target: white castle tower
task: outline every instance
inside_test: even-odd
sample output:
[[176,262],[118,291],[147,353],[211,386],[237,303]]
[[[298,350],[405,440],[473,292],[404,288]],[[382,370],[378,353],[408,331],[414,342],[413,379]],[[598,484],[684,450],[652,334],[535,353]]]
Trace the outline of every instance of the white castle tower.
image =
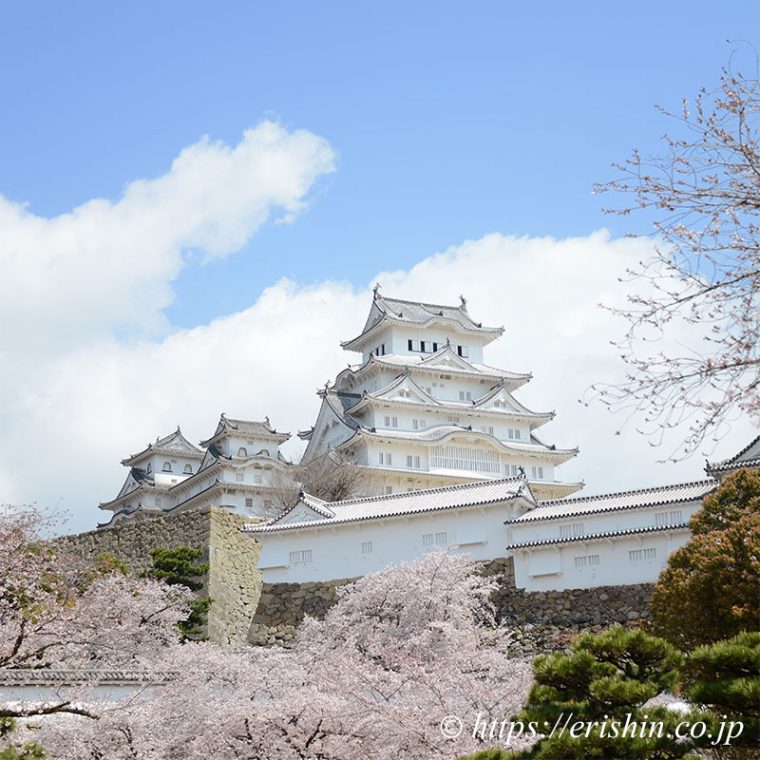
[[583,484],[558,481],[554,468],[576,456],[578,450],[545,445],[535,434],[536,429],[553,419],[554,412],[533,412],[514,398],[513,392],[530,380],[532,376],[495,368],[483,363],[483,348],[504,333],[502,327],[487,327],[471,319],[463,296],[459,306],[444,306],[382,297],[377,286],[368,318],[360,335],[341,344],[344,349],[362,353],[362,362],[342,371],[333,383],[318,392],[323,401],[314,427],[298,435],[309,442],[302,461],[308,462],[332,450],[370,471],[372,493],[393,493],[517,475],[524,472],[537,499],[561,498],[581,488]]

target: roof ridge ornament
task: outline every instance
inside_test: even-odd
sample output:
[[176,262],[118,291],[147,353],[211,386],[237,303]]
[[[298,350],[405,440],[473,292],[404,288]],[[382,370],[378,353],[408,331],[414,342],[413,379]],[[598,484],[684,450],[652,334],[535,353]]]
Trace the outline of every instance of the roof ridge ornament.
[[379,291],[382,287],[380,283],[378,282],[377,281],[373,289],[373,300],[377,300],[380,296],[379,295]]
[[467,302],[466,298],[462,295],[459,296],[460,302],[460,308],[465,311],[467,311]]

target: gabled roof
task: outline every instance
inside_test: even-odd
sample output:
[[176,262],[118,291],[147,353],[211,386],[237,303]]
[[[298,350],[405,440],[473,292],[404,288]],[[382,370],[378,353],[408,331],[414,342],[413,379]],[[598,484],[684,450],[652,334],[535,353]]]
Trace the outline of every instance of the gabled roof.
[[760,435],[759,435],[740,451],[731,458],[715,463],[708,463],[705,469],[708,474],[719,473],[724,473],[747,467],[749,468],[760,467]]
[[586,534],[579,536],[548,538],[508,544],[505,550],[523,549],[551,545],[598,540],[633,535],[663,532],[684,531],[688,530],[688,523],[677,523],[677,524],[658,526],[647,526]]
[[431,374],[452,374],[461,377],[475,377],[479,379],[489,379],[495,383],[503,380],[510,390],[515,390],[532,379],[531,373],[517,373],[466,360],[453,354],[460,362],[456,365],[441,366],[429,361],[443,352],[453,353],[446,346],[434,354],[426,355],[393,355],[389,354],[381,356],[371,355],[363,364],[350,366],[342,370],[338,375],[335,382],[338,387],[347,376],[357,377],[373,369],[391,369],[398,373],[406,370]]
[[307,522],[288,520],[291,516],[299,511],[301,507],[305,507],[314,514],[314,520],[319,520],[323,518],[332,518],[336,515],[329,507],[327,502],[309,494],[301,490],[296,500],[293,505],[285,510],[271,522],[279,524],[296,524],[296,522]]
[[342,342],[341,346],[348,350],[361,350],[361,347],[382,324],[387,322],[399,325],[414,325],[424,327],[437,323],[444,323],[460,332],[480,334],[492,341],[503,333],[503,327],[487,327],[473,320],[467,311],[465,298],[462,298],[459,306],[450,306],[382,297],[376,290],[372,305],[366,322],[361,334],[353,339]]
[[472,402],[474,408],[482,409],[499,396],[511,406],[511,412],[522,415],[550,420],[555,417],[555,412],[534,412],[521,403],[507,390],[503,381],[494,386],[485,394]]
[[[390,400],[403,404],[420,404],[439,407],[441,403],[429,394],[410,377],[409,372],[401,374],[387,386],[373,393],[363,392],[360,396],[356,394],[349,394],[355,397],[354,402],[346,411],[352,414],[374,401],[386,401]],[[397,395],[400,390],[406,390],[412,395],[405,397]]]
[[527,523],[539,520],[552,520],[622,510],[662,506],[681,503],[700,501],[717,487],[717,482],[712,479],[628,491],[539,502],[535,508],[510,521],[513,524]]
[[447,424],[427,428],[416,431],[408,431],[397,429],[379,429],[360,427],[352,437],[344,442],[341,446],[346,446],[354,441],[357,436],[422,443],[434,442],[439,443],[457,435],[465,435],[469,437],[475,437],[490,444],[495,448],[508,453],[515,453],[553,459],[557,464],[567,461],[577,455],[579,448],[567,449],[561,449],[554,447],[550,447],[536,440],[532,443],[499,440],[491,434],[459,425]]
[[228,418],[222,413],[214,434],[208,439],[199,444],[204,447],[208,447],[222,439],[229,436],[275,441],[279,444],[288,441],[290,433],[281,433],[272,428],[267,416],[264,421],[257,421],[241,420]]
[[133,467],[130,470],[117,496],[113,499],[105,502],[101,502],[98,507],[104,510],[113,510],[142,493],[146,492],[155,488],[155,484],[153,479],[153,475],[140,468]]
[[174,432],[162,438],[157,438],[153,444],[149,443],[145,449],[122,460],[121,464],[127,466],[137,465],[146,458],[155,454],[161,454],[169,456],[178,456],[191,459],[200,460],[204,457],[204,452],[197,448],[184,437],[179,427]]
[[442,487],[402,493],[331,502],[321,502],[321,506],[330,510],[335,515],[317,520],[294,523],[282,523],[280,518],[264,525],[247,525],[243,527],[244,532],[263,533],[309,528],[331,527],[340,524],[376,519],[384,519],[406,515],[477,506],[507,501],[520,497],[531,503],[535,501],[525,478],[518,477]]

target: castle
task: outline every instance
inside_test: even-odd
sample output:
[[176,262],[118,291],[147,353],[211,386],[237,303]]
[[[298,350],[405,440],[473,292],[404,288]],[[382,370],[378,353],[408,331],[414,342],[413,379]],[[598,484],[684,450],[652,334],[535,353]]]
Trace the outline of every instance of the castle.
[[760,436],[731,460],[708,467],[708,478],[696,482],[594,496],[573,496],[584,484],[562,481],[556,469],[579,451],[545,443],[535,431],[555,417],[553,412],[535,412],[513,396],[532,376],[493,367],[484,362],[484,348],[503,333],[502,327],[487,327],[471,318],[464,297],[456,307],[383,297],[376,286],[366,324],[358,336],[341,344],[344,349],[362,354],[360,363],[347,367],[320,391],[321,405],[315,424],[297,435],[308,442],[302,461],[308,464],[326,457],[351,463],[365,474],[362,494],[330,503],[303,492],[283,509],[276,503],[284,485],[296,486],[292,466],[279,451],[290,435],[276,431],[269,423],[221,418],[213,435],[196,447],[178,430],[122,461],[130,473],[116,498],[99,506],[114,514],[101,528],[130,520],[215,506],[259,521],[245,526],[245,533],[263,545],[258,565],[265,582],[308,582],[355,577],[422,554],[436,547],[467,552],[479,560],[513,557],[516,587],[536,591],[645,583],[655,580],[670,554],[689,539],[688,521],[724,473],[741,466],[760,466]]

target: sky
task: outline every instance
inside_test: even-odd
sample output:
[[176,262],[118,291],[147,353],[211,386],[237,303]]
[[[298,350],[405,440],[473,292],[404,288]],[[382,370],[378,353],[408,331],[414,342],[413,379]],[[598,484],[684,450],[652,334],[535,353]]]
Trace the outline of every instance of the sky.
[[[654,154],[668,125],[654,105],[676,108],[703,85],[713,87],[730,57],[738,68],[755,65],[746,41],[760,22],[760,6],[753,2],[519,3],[193,2],[0,2],[0,374],[0,501],[69,509],[72,531],[92,528],[104,518],[96,505],[115,496],[126,473],[118,460],[180,424],[194,442],[208,436],[221,413],[260,420],[267,414],[278,428],[294,432],[312,425],[319,404],[314,391],[356,356],[341,351],[337,343],[359,332],[376,280],[387,295],[455,303],[463,292],[475,318],[507,328],[486,356],[492,364],[535,374],[520,400],[558,413],[543,435],[560,446],[580,445],[582,455],[561,469],[566,480],[584,479],[589,493],[702,477],[700,457],[675,465],[657,464],[670,452],[653,447],[634,430],[598,406],[584,407],[576,401],[590,384],[620,377],[623,368],[609,344],[624,328],[596,304],[622,302],[626,292],[616,278],[651,245],[625,234],[650,232],[648,218],[604,215],[609,199],[593,194],[592,185],[615,176],[610,166],[636,147]],[[740,419],[711,453],[717,459],[735,453],[754,432]]]

